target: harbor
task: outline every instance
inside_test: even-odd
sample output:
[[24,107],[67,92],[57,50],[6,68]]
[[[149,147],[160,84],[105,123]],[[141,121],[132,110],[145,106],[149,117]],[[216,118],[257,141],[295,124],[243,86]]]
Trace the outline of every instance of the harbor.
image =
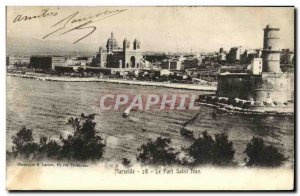
[[[284,152],[289,159],[285,164],[289,167],[293,165],[294,158],[293,147],[294,127],[294,115],[289,115],[253,114],[243,115],[233,112],[227,112],[220,110],[213,116],[215,106],[201,105],[199,111],[192,111],[188,110],[178,111],[179,110],[146,111],[132,110],[127,118],[122,117],[125,107],[118,111],[109,111],[101,112],[98,105],[97,98],[104,94],[112,94],[117,91],[120,94],[150,94],[154,91],[159,94],[166,93],[166,88],[157,88],[153,86],[148,86],[132,85],[112,83],[86,82],[46,82],[38,80],[9,76],[7,79],[7,149],[11,149],[11,139],[23,125],[34,130],[34,137],[37,142],[40,136],[46,136],[54,139],[58,139],[60,135],[66,136],[72,132],[72,129],[66,125],[66,119],[73,116],[78,116],[82,113],[89,114],[96,113],[95,122],[97,122],[97,129],[106,142],[107,147],[102,161],[106,162],[118,162],[125,157],[132,161],[136,160],[136,149],[149,140],[160,136],[172,139],[172,145],[178,149],[182,147],[188,147],[192,142],[190,139],[182,137],[180,132],[183,125],[187,124],[186,129],[193,132],[195,137],[198,137],[202,132],[206,130],[212,135],[224,132],[228,134],[230,141],[233,141],[236,152],[234,159],[240,167],[245,165],[244,158],[244,151],[247,143],[251,140],[253,136],[258,136],[262,138],[269,144],[277,146]],[[188,94],[205,95],[208,91],[189,90],[171,88],[167,89],[169,94]],[[197,118],[193,119],[198,112]],[[10,98],[15,96],[15,100]]]

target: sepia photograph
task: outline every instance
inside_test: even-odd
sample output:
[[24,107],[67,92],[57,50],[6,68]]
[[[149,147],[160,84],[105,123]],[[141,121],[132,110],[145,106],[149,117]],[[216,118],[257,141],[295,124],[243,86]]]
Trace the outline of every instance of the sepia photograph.
[[7,191],[42,190],[58,191],[65,190],[121,191],[295,191],[295,113],[296,102],[295,88],[296,84],[295,7],[289,6],[265,7],[178,6],[6,6],[6,187]]

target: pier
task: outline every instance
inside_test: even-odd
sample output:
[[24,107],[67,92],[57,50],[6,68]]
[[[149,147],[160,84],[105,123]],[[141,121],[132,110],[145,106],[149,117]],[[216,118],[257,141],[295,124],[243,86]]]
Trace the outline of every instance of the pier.
[[52,77],[38,76],[23,74],[19,74],[7,73],[7,76],[18,77],[24,78],[33,79],[44,81],[49,81],[70,82],[103,82],[121,84],[131,85],[150,86],[179,89],[190,90],[208,91],[213,92],[217,91],[217,86],[211,85],[204,85],[190,84],[170,83],[157,82],[141,81],[128,80],[116,79],[111,79],[91,78],[80,78],[60,77]]

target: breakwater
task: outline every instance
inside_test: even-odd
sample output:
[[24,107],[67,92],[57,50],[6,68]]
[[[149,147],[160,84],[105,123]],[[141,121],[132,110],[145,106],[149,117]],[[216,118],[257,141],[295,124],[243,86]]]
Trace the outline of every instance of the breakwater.
[[129,80],[117,79],[112,79],[92,78],[81,78],[61,77],[56,77],[50,76],[52,77],[42,76],[38,76],[25,74],[21,74],[7,73],[7,76],[19,77],[23,78],[34,79],[44,81],[49,81],[70,82],[98,82],[115,83],[120,84],[135,85],[148,86],[152,86],[168,88],[182,89],[189,90],[194,90],[209,91],[214,92],[217,90],[217,86],[212,85],[208,85],[198,84],[200,85],[195,84],[191,84],[171,83],[156,82],[142,81]]

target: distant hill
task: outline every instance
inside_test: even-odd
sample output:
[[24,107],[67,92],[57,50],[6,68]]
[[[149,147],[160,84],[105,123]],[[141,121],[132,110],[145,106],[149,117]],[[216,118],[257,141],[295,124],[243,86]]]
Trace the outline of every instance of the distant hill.
[[84,43],[77,43],[75,44],[66,42],[58,41],[45,40],[35,39],[26,39],[15,37],[7,37],[7,55],[71,55],[90,56],[95,55],[98,49],[98,46]]
[[[26,38],[26,39],[18,37],[9,37],[8,35],[7,40],[6,51],[7,55],[25,56],[34,55],[72,55],[87,56],[91,56],[95,55],[98,50],[99,45],[96,43],[89,44],[80,42],[75,44],[67,42],[62,41],[58,41],[38,39],[31,38],[31,39]],[[142,50],[142,54],[147,56],[148,55],[170,55],[173,53],[161,51],[152,51]]]

